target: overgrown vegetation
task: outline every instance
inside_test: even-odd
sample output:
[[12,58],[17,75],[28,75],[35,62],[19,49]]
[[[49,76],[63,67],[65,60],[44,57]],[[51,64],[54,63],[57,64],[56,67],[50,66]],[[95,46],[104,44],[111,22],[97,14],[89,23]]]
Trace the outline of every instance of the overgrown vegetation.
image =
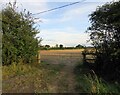
[[60,71],[64,65],[59,64],[55,65],[55,64],[53,65],[45,63],[41,63],[38,67],[38,64],[34,65],[36,64],[26,64],[20,63],[16,64],[14,63],[8,66],[3,66],[2,70],[3,72],[2,77],[3,75],[3,80],[2,87],[3,93],[49,93],[50,88],[49,87],[53,81],[54,82],[57,78],[59,75],[60,77]]
[[1,10],[3,11],[0,11],[0,14],[2,14],[2,28],[3,32],[2,41],[2,64],[4,65],[8,65],[14,63],[19,63],[22,59],[23,63],[28,63],[32,62],[37,54],[39,47],[38,49],[38,44],[39,42],[37,38],[35,38],[36,35],[39,31],[34,27],[33,27],[35,24],[34,19],[29,12],[24,11],[26,10],[20,12],[18,11],[16,6],[16,2],[12,3],[14,4],[9,3],[6,7]]
[[115,84],[109,83],[98,77],[97,76],[94,71],[89,69],[90,68],[86,68],[86,66],[80,64],[78,65],[77,65],[74,71],[76,75],[77,84],[76,87],[77,92],[86,93],[92,93],[90,94],[94,93],[102,95],[104,93],[109,93],[111,95],[114,93],[119,94],[120,92],[120,87],[118,83],[116,82]]
[[97,8],[96,11],[95,11],[91,14],[90,15],[91,27],[88,28],[88,32],[90,33],[90,38],[92,41],[92,43],[96,50],[95,71],[97,74],[98,75],[102,76],[105,80],[114,81],[112,82],[119,81],[120,81],[120,11],[120,1],[116,1],[118,2],[114,2],[108,3],[102,6]]

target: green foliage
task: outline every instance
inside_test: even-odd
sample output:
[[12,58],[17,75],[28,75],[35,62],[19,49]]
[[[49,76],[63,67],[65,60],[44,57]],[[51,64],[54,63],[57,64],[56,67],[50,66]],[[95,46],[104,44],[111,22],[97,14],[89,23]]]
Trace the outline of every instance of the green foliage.
[[77,82],[76,89],[78,92],[87,93],[94,93],[102,95],[104,93],[109,93],[111,95],[114,93],[119,94],[120,92],[120,87],[118,83],[116,84],[109,83],[98,77],[97,76],[93,70],[90,70],[84,66],[80,64],[76,66],[75,70],[76,78]]
[[75,47],[70,46],[72,47],[63,47],[63,45],[61,43],[60,45],[56,44],[56,46],[52,47],[49,45],[41,45],[39,46],[40,50],[57,50],[70,49],[81,49],[85,48],[85,47],[79,44]]
[[46,48],[50,48],[50,45],[45,45]]
[[90,15],[91,27],[88,28],[88,33],[90,30],[90,39],[91,39],[93,43],[92,43],[96,49],[96,55],[97,53],[96,62],[96,69],[97,73],[101,75],[105,78],[111,80],[120,80],[120,61],[120,11],[120,1],[116,2],[114,2],[108,3],[102,6],[97,8],[96,11],[91,14]]
[[46,46],[42,49],[49,50],[50,49],[50,45],[44,45]]
[[7,66],[3,66],[2,70],[3,72],[2,71],[3,79],[6,79],[11,78],[16,76],[23,75],[26,73],[32,72],[31,71],[32,69],[30,65],[24,64],[20,62],[21,63],[14,63],[16,62],[12,63],[11,65]]
[[36,23],[34,23],[34,19],[29,12],[24,11],[22,12],[17,11],[16,4],[16,3],[13,4],[9,3],[0,13],[1,15],[2,13],[2,31],[3,29],[2,46],[4,47],[2,47],[3,65],[7,65],[13,63],[13,62],[17,62],[18,63],[21,59],[24,63],[28,63],[32,62],[37,53],[39,48],[38,49],[38,44],[39,42],[37,38],[35,38],[35,37],[38,32],[38,30],[32,26]]
[[63,47],[63,45],[61,44],[59,46],[61,50]]
[[79,44],[75,47],[78,48],[83,48],[85,47]]

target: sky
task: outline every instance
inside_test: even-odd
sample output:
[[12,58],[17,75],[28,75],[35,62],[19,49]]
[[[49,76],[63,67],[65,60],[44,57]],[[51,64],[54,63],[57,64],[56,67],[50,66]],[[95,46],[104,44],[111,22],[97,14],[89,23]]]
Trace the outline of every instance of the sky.
[[[27,9],[25,10],[29,11],[33,14],[36,14],[36,15],[32,15],[34,16],[32,17],[39,18],[36,22],[37,27],[40,31],[40,33],[36,36],[42,38],[42,40],[41,44],[44,45],[48,44],[49,45],[54,46],[57,44],[62,44],[65,46],[70,47],[75,46],[79,44],[86,46],[90,46],[90,42],[88,42],[89,38],[89,34],[85,32],[90,25],[91,25],[89,19],[90,18],[89,16],[92,12],[96,10],[97,7],[109,2],[114,1],[112,0],[17,0],[17,5],[19,9],[20,10]],[[35,13],[38,13],[50,9],[58,7],[75,2],[78,2],[76,1],[81,1],[81,3],[78,3],[74,5],[69,6],[56,10],[40,14],[37,14]],[[14,0],[2,0],[2,6],[4,9],[4,4],[9,2],[14,2]]]

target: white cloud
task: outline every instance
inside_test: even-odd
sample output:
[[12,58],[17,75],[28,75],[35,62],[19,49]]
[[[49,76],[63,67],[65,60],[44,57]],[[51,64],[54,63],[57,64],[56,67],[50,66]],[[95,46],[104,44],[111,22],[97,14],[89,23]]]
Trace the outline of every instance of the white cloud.
[[120,1],[118,0],[86,0],[86,2],[107,2],[116,1]]
[[[78,0],[34,0],[35,2],[39,1],[40,2],[78,2]],[[83,2],[106,2],[115,1],[119,1],[117,0],[101,0],[103,1],[99,0],[86,0]],[[33,0],[24,0],[24,2],[33,2]],[[13,1],[15,0],[11,0]],[[84,0],[81,0],[82,1]],[[79,0],[79,1],[80,1],[80,0]]]
[[42,43],[43,45],[48,44],[52,45],[50,46],[55,46],[55,44],[63,44],[65,46],[74,46],[78,44],[88,45],[91,43],[87,43],[87,41],[89,38],[88,34],[80,32],[79,32],[76,30],[72,28],[67,28],[65,29],[53,29],[49,30],[51,29],[45,30],[41,30],[41,33],[37,36],[41,36],[43,39]]
[[[26,9],[28,11],[32,12],[32,13],[36,13],[44,10],[47,10],[48,9],[47,1],[46,0],[44,0],[44,2],[42,2],[43,0],[16,0],[17,4],[18,7],[20,7],[21,9]],[[2,0],[2,3],[5,4],[6,3],[12,2],[13,3],[15,0]],[[3,6],[4,6],[4,5]]]
[[[62,15],[60,19],[56,19],[56,18],[53,20],[51,20],[49,19],[49,22],[48,19],[46,19],[48,22],[47,23],[51,22],[54,23],[65,22],[70,21],[76,18],[82,19],[82,16],[83,18],[86,14],[88,16],[91,12],[96,10],[97,7],[102,5],[106,3],[106,2],[110,2],[114,0],[103,0],[105,1],[97,0],[86,0],[86,1],[82,3],[83,4],[78,7],[70,10],[65,11]],[[115,0],[113,1],[117,1],[119,0]]]
[[32,2],[47,2],[47,0],[2,0],[2,2],[10,2],[8,1],[13,2],[15,1],[20,2],[29,2],[27,3]]
[[47,24],[51,23],[49,24],[54,23],[61,23],[66,22],[77,19],[81,20],[84,16],[88,16],[91,12],[96,10],[96,7],[100,5],[100,3],[84,3],[84,5],[77,6],[77,8],[67,10],[62,14],[61,15],[59,18],[49,19],[47,19],[42,18],[41,21],[43,19],[43,23],[45,20],[46,25]]
[[98,3],[84,3],[84,7],[83,5],[79,7],[75,8],[65,12],[63,15],[62,20],[61,18],[61,22],[69,21],[76,18],[80,18],[83,19],[80,17],[84,17],[86,14],[87,16],[93,11],[95,11],[97,6],[101,4]]

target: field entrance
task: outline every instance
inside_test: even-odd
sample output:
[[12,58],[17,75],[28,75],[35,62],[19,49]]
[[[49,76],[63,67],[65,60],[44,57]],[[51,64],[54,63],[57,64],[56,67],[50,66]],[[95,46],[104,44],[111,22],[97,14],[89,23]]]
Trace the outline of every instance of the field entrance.
[[41,63],[39,64],[34,64],[36,63],[30,64],[16,64],[18,65],[13,64],[9,66],[4,66],[2,69],[2,79],[3,77],[2,85],[2,89],[3,93],[72,93],[77,91],[75,89],[77,82],[75,78],[75,74],[73,72],[76,65],[81,62],[82,63],[82,50],[78,49],[80,50],[42,50],[40,51],[41,57]]
[[73,72],[74,70],[74,68],[77,64],[78,63],[82,62],[82,54],[81,54],[83,50],[84,49],[79,49],[77,50],[46,50],[40,51],[41,57],[41,62],[48,65],[48,69],[51,65],[54,66],[61,66],[60,71],[59,69],[59,74],[57,75],[53,78],[51,79],[54,80],[50,83],[49,84],[49,92],[76,92],[75,89],[76,82],[75,80],[75,76]]

